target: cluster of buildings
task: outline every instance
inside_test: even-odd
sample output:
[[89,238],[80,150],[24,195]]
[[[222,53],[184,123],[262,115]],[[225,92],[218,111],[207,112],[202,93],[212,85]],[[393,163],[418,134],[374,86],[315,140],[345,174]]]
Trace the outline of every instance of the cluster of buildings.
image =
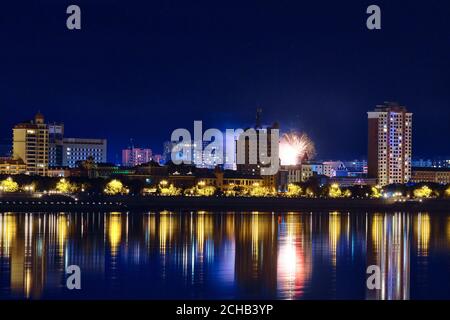
[[21,174],[45,176],[52,176],[52,170],[63,167],[68,168],[75,168],[79,162],[91,157],[98,163],[106,162],[107,154],[107,143],[106,139],[94,139],[68,138],[64,137],[64,124],[47,124],[42,114],[38,112],[33,120],[20,123],[14,126],[13,131],[12,151],[10,157],[0,159],[0,174]]
[[[315,176],[321,184],[336,183],[342,186],[402,184],[412,182],[429,182],[445,184],[450,183],[450,160],[441,159],[437,161],[427,160],[412,161],[412,114],[403,106],[388,101],[368,113],[368,160],[336,161],[312,161],[305,157],[295,165],[281,165],[279,171],[271,176],[261,175],[261,170],[266,165],[260,160],[259,149],[259,141],[256,149],[250,148],[246,141],[245,164],[217,165],[214,161],[207,163],[199,162],[195,165],[174,166],[170,154],[175,143],[165,142],[163,155],[155,154],[148,148],[137,148],[132,144],[122,151],[122,166],[107,163],[107,139],[86,139],[65,137],[64,124],[46,124],[42,114],[38,113],[33,120],[17,124],[13,129],[12,151],[9,157],[0,158],[0,174],[24,174],[57,177],[82,176],[108,178],[120,175],[153,183],[164,180],[183,187],[194,185],[199,182],[220,186],[229,184],[237,186],[260,185],[274,188],[281,191],[286,190],[288,184],[306,182]],[[254,129],[257,135],[261,132],[267,133],[279,127],[277,123],[263,127],[260,121],[260,108],[258,110]],[[191,154],[175,154],[176,160],[188,160]],[[270,134],[267,134],[267,153],[271,153]],[[257,159],[256,164],[249,164],[252,157]],[[190,143],[189,148],[196,147]],[[257,152],[253,156],[250,152]]]

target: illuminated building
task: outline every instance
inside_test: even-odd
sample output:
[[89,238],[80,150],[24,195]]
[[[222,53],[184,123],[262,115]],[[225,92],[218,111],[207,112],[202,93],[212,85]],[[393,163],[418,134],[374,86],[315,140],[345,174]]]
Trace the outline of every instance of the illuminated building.
[[450,184],[450,168],[430,168],[428,167],[418,168],[412,167],[412,174],[411,181],[416,183],[423,182],[427,182],[445,184]]
[[49,124],[49,167],[53,167],[62,166],[63,160],[63,146],[64,124]]
[[92,157],[95,163],[107,163],[107,140],[103,139],[90,139],[68,138],[64,138],[63,143],[63,161],[62,166],[67,166],[72,168],[77,166],[77,162],[86,160],[91,157]]
[[26,166],[22,159],[4,159],[0,160],[0,174],[9,175],[22,174],[26,173]]
[[395,103],[387,102],[383,105],[377,106],[374,111],[368,112],[368,176],[374,178],[378,178],[378,184],[382,186],[395,183],[407,183],[411,178],[411,163],[412,141],[412,113],[409,113],[406,108]]
[[342,161],[327,161],[323,162],[323,175],[330,177],[343,176],[347,176],[347,169]]
[[26,173],[33,175],[46,175],[49,164],[48,158],[49,140],[48,126],[44,122],[44,116],[40,113],[35,115],[35,119],[29,122],[17,124],[13,129],[13,159],[22,159],[26,166]]
[[122,165],[128,167],[132,167],[147,163],[151,161],[152,159],[152,150],[150,149],[136,148],[133,146],[132,147],[122,150]]
[[49,132],[49,167],[66,167],[73,168],[77,166],[77,162],[86,160],[91,157],[92,157],[95,163],[103,163],[107,162],[107,140],[103,139],[93,139],[71,138],[64,138],[64,124],[51,124],[48,126]]

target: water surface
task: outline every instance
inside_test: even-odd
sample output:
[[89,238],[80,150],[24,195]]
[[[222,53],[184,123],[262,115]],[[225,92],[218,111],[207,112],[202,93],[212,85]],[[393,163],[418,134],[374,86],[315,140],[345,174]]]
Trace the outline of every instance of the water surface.
[[[259,212],[165,212],[139,213],[114,212],[106,213],[0,213],[0,299],[236,299],[450,299],[450,214],[434,213],[294,212],[263,213]],[[79,265],[82,273],[82,289],[69,291],[66,286],[66,268],[70,265]],[[378,265],[382,273],[381,290],[368,290],[366,286],[366,268],[370,265]]]

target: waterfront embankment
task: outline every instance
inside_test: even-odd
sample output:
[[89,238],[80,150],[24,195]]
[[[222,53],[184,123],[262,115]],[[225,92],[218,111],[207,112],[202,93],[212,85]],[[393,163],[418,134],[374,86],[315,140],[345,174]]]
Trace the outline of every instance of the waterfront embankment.
[[450,200],[444,199],[434,199],[395,201],[391,199],[363,199],[341,198],[336,199],[316,198],[250,197],[187,197],[141,196],[126,196],[46,195],[38,197],[24,194],[25,195],[0,195],[0,211],[28,212],[71,211],[80,211],[84,212],[99,211],[159,211],[163,210],[182,211],[274,211],[278,212],[299,211],[360,211],[383,212],[414,211],[418,212],[425,211],[437,211],[446,212],[450,211]]

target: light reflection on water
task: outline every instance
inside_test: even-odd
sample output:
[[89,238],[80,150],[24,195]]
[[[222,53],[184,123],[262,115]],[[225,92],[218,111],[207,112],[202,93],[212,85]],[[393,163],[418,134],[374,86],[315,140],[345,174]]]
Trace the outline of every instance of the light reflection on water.
[[[70,299],[89,298],[180,298],[229,299],[238,298],[317,299],[399,299],[450,298],[450,215],[441,213],[359,213],[337,212],[312,213],[210,212],[163,212],[144,213],[0,213],[0,298],[65,298]],[[80,265],[82,272],[82,291],[70,291],[65,287],[66,267],[73,264]],[[379,265],[382,274],[380,290],[368,290],[366,286],[366,268],[370,265]]]

